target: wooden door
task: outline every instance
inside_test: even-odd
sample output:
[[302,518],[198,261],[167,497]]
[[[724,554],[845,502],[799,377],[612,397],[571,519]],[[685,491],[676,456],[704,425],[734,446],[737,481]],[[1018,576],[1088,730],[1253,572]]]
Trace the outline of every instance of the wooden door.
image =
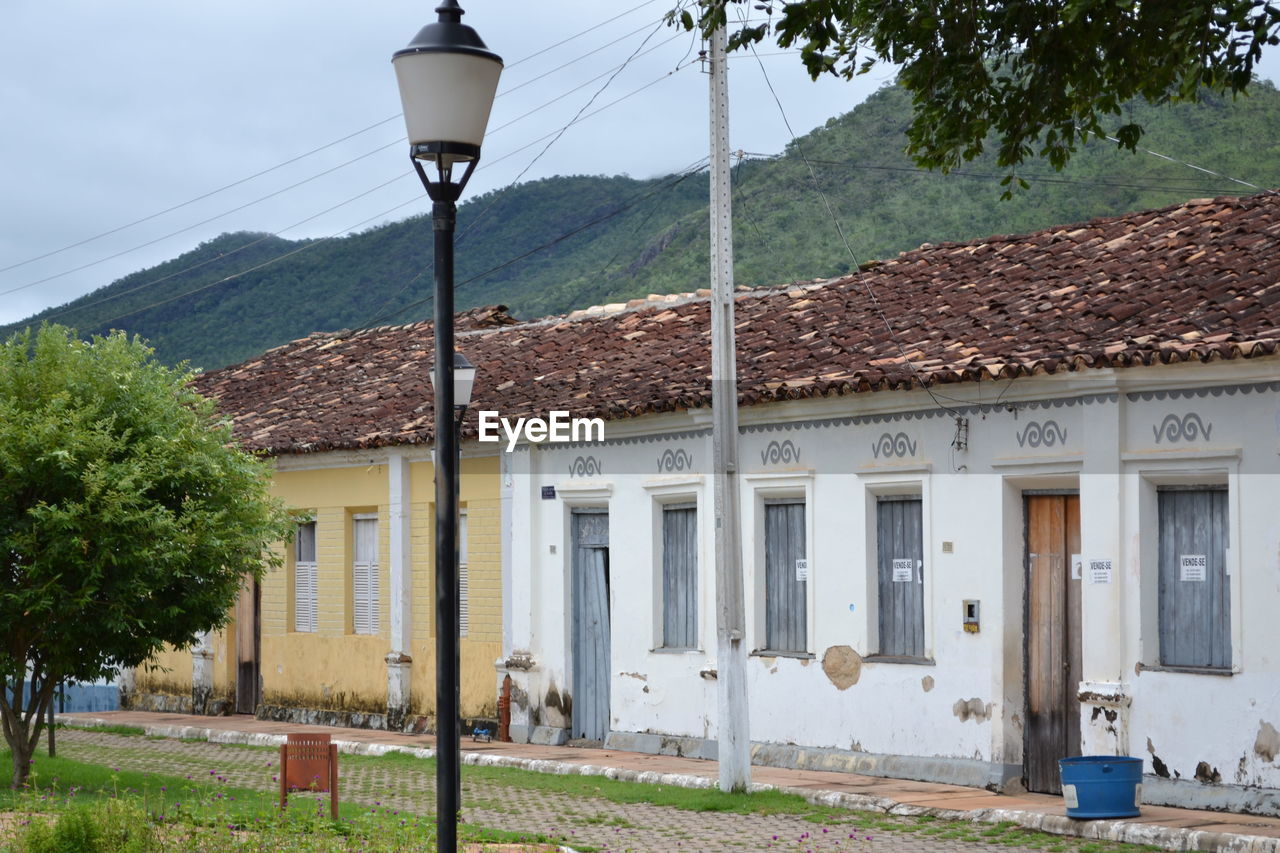
[[602,742],[609,730],[611,660],[608,528],[608,512],[583,510],[572,513],[571,533],[573,545],[571,561],[572,589],[572,684],[571,737]]
[[260,645],[260,586],[256,580],[244,583],[237,602],[235,627],[237,668],[236,675],[236,713],[255,714],[260,697],[259,653]]
[[1076,697],[1081,674],[1080,577],[1073,577],[1072,557],[1080,552],[1079,498],[1076,494],[1029,495],[1025,498],[1026,538],[1026,721],[1024,751],[1025,782],[1030,792],[1061,793],[1058,758],[1080,754],[1080,703]]

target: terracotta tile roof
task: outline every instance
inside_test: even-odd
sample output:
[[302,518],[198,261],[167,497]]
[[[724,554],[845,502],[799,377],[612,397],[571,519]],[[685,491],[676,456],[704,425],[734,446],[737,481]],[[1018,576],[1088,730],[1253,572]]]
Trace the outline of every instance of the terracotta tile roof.
[[[1013,236],[921,247],[842,279],[739,293],[736,310],[740,395],[744,403],[1109,367],[1273,355],[1280,340],[1280,195],[1269,194],[1240,199],[1197,200],[1178,206]],[[689,294],[583,311],[564,317],[511,325],[504,309],[480,309],[460,318],[458,345],[479,368],[475,405],[515,418],[565,408],[575,415],[616,418],[709,405],[709,311],[706,297]],[[197,379],[199,390],[217,397],[247,447],[273,454],[430,442],[432,324],[422,323],[338,335],[314,335]]]

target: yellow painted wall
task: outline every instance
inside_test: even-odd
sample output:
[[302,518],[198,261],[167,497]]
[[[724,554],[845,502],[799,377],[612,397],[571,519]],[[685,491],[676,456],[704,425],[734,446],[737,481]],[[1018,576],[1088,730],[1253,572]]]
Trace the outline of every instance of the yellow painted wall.
[[[274,472],[271,491],[292,509],[317,521],[317,631],[295,632],[293,548],[280,545],[284,566],[266,574],[261,585],[261,668],[264,704],[314,709],[386,712],[390,618],[389,475],[385,463]],[[470,627],[461,641],[461,710],[465,717],[497,715],[494,661],[500,655],[502,633],[499,462],[492,457],[463,459],[459,495],[468,517]],[[412,685],[410,714],[433,714],[435,705],[434,598],[434,473],[428,461],[410,465],[411,558],[413,593]],[[352,618],[352,515],[376,513],[379,527],[379,632],[373,635],[355,635]],[[140,668],[136,678],[140,692],[191,693],[192,669],[190,652],[169,650],[155,658],[169,672],[149,674]],[[214,636],[214,696],[233,696],[237,677],[234,623]]]
[[[269,575],[263,585],[262,649],[264,701],[270,704],[379,712],[386,710],[387,671],[384,657],[389,651],[390,608],[388,475],[385,465],[275,472],[272,490],[291,507],[313,515],[317,523],[318,624],[315,634],[293,631],[292,555],[288,553],[284,568]],[[492,716],[497,712],[493,662],[501,653],[501,572],[498,459],[488,457],[464,460],[460,486],[462,502],[469,512],[471,629],[461,642],[462,689],[461,702],[463,716]],[[415,462],[410,465],[411,558],[413,591],[412,714],[429,714],[434,712],[434,473],[429,462]],[[380,626],[376,637],[352,634],[351,595],[352,513],[376,512],[379,517],[379,574]]]
[[[469,589],[470,618],[468,632],[460,639],[460,704],[463,717],[496,716],[496,681],[494,661],[501,656],[502,624],[501,602],[500,473],[498,457],[463,458],[460,479],[460,504],[468,513]],[[430,463],[417,463],[411,466],[412,544],[414,575],[412,701],[416,713],[433,713],[435,704],[434,482]]]
[[189,650],[176,650],[166,645],[165,649],[150,660],[151,666],[139,667],[135,672],[135,689],[143,693],[160,694],[190,697],[192,689],[192,659]]

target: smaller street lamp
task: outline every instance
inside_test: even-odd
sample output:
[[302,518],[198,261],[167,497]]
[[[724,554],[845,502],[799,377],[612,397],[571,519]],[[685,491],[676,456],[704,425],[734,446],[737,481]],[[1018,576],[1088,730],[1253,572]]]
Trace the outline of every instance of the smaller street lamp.
[[[464,414],[469,405],[477,373],[477,369],[463,353],[455,351],[452,365],[454,397],[454,408],[460,419]],[[433,373],[431,379],[434,390],[437,375]]]
[[[466,379],[467,370],[455,370],[454,338],[454,238],[457,201],[478,160],[502,66],[501,58],[490,51],[472,28],[461,23],[463,11],[455,0],[442,0],[435,10],[439,19],[422,28],[407,47],[395,53],[392,59],[399,87],[413,165],[433,203],[434,259],[435,412],[436,586],[437,841],[440,853],[457,853],[457,816],[460,808],[459,715],[459,593],[457,551],[458,515],[458,448],[455,403],[460,399],[464,408],[469,401],[471,382]],[[454,180],[453,169],[458,163],[465,164],[461,177]]]

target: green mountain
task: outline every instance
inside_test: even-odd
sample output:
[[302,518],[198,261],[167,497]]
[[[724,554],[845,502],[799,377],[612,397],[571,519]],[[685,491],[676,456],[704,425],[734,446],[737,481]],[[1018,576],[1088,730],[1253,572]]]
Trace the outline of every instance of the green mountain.
[[[1001,201],[1003,173],[990,153],[948,176],[916,169],[901,152],[911,104],[902,89],[887,86],[852,111],[793,141],[781,155],[741,159],[734,174],[736,280],[754,286],[832,276],[922,244],[1020,232],[1209,196],[1257,192],[1246,185],[1190,168],[1188,162],[1264,187],[1280,187],[1280,91],[1260,81],[1251,97],[1232,100],[1209,96],[1199,104],[1157,107],[1135,104],[1123,118],[1145,126],[1143,144],[1178,161],[1120,151],[1110,141],[1094,141],[1059,174],[1044,164],[1019,175],[1030,186]],[[164,359],[213,368],[247,359],[263,350],[309,333],[429,318],[432,239],[429,216],[418,216],[335,240],[293,241],[247,232],[225,234],[163,264],[127,276],[56,310],[72,309],[57,319],[87,334],[113,327],[144,335]],[[459,207],[456,281],[458,309],[504,302],[519,317],[533,317],[660,292],[689,291],[708,285],[707,175],[699,173],[640,181],[624,177],[578,176],[538,180],[472,198]],[[17,325],[41,321],[40,313]]]

